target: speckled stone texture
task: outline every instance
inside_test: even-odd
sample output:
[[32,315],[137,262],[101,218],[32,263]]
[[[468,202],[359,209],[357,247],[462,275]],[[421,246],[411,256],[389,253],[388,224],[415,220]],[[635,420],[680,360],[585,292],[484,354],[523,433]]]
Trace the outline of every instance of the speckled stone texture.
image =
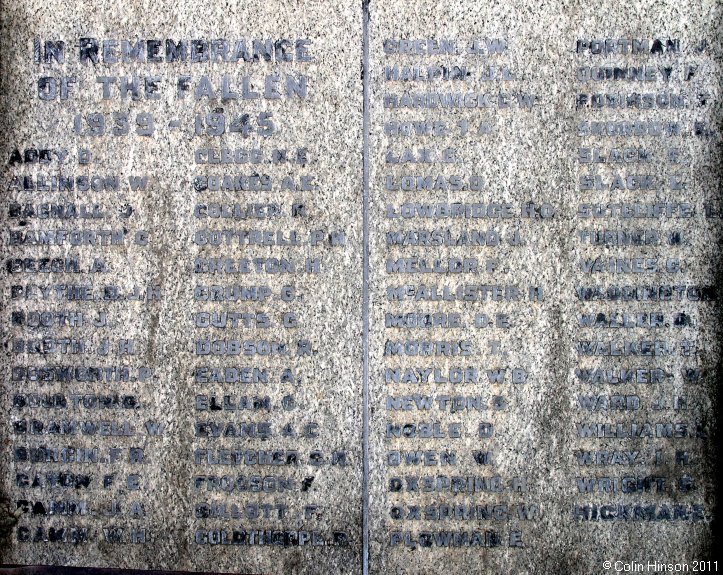
[[[19,338],[70,337],[86,339],[91,352],[79,355],[4,353],[2,481],[4,538],[0,560],[9,563],[273,573],[357,572],[361,561],[361,180],[362,176],[360,47],[362,13],[357,5],[327,2],[49,2],[2,2],[2,141],[4,208],[3,259],[41,255],[80,257],[83,274],[3,273],[3,343]],[[291,40],[291,61],[84,63],[79,63],[79,38],[124,40],[159,39],[165,57],[166,40],[229,39]],[[132,380],[141,365],[153,370],[148,381],[41,383],[10,380],[11,365],[130,366]],[[134,287],[161,286],[160,301],[82,301],[10,299],[10,285],[91,284],[97,297],[105,294],[100,286],[115,285],[125,295]],[[8,246],[8,229],[128,229],[123,246]],[[7,192],[12,176],[116,174],[121,180],[120,192]],[[135,396],[141,407],[129,410],[12,408],[17,392],[41,394],[115,394]],[[18,435],[12,424],[27,420],[129,422],[136,436]],[[241,529],[316,532],[326,541],[336,532],[347,534],[347,544],[322,546],[308,539],[303,546],[205,544]],[[21,310],[82,311],[94,319],[98,309],[106,311],[113,328],[57,327],[38,329],[10,325],[12,312]],[[121,449],[118,463],[27,463],[16,460],[16,447],[99,447],[101,458],[109,458],[108,448]],[[98,204],[106,217],[92,221],[7,217],[7,202]],[[296,265],[296,273],[195,273],[200,258],[282,258]],[[274,243],[296,232],[300,245],[198,245],[196,234],[203,230],[270,231]],[[282,352],[232,355],[197,355],[197,340],[234,340],[285,344]],[[217,456],[220,449],[281,454],[282,465],[210,465],[193,461],[198,449]],[[15,473],[42,474],[49,471],[92,475],[89,488],[18,488]],[[35,528],[65,527],[87,527],[89,543],[18,542],[19,527]],[[214,191],[194,184],[197,176],[270,176],[271,190]],[[89,514],[51,517],[17,510],[16,501],[87,501]],[[194,153],[200,149],[260,150],[261,163],[197,164]],[[268,381],[202,382],[193,377],[199,367],[263,370]],[[52,75],[76,76],[69,100],[44,102],[37,97],[38,78]],[[64,164],[8,164],[15,148],[68,149]],[[247,92],[264,93],[266,78],[276,74],[279,98],[221,100],[222,76],[232,78],[232,90],[241,96],[243,77],[251,78]],[[249,300],[201,301],[193,293],[198,286],[260,287]],[[121,99],[117,82],[106,101],[96,76],[141,77],[141,99]],[[33,64],[33,38],[66,41],[65,63]],[[239,205],[248,218],[198,218],[193,214],[199,204]],[[82,133],[90,131],[84,115],[103,112],[109,124],[105,136],[74,135],[74,115],[83,114]],[[135,339],[135,356],[99,355],[101,339]],[[201,312],[239,312],[238,326],[203,327]],[[216,136],[205,125],[209,113],[222,113],[242,131]],[[199,476],[243,478],[244,489],[210,491]],[[306,97],[286,97],[286,75],[308,78]],[[141,111],[154,115],[155,132],[147,137],[136,135],[135,118]],[[130,134],[113,136],[114,113],[130,113]],[[143,77],[159,75],[158,100],[145,100]],[[210,79],[217,98],[193,97],[203,75]],[[126,179],[132,175],[149,177],[147,191],[130,192]],[[257,117],[270,112],[276,132],[264,138]],[[107,259],[107,273],[86,273],[94,256]],[[251,476],[270,478],[268,493],[251,490]],[[228,518],[204,518],[213,503],[224,504]],[[145,448],[145,464],[129,463],[129,448]],[[94,157],[91,166],[78,166],[78,148],[88,148]],[[105,529],[123,527],[121,543],[107,543]],[[129,544],[130,530],[146,529],[146,544]],[[165,425],[161,436],[146,435],[147,420]],[[188,96],[177,97],[178,81],[190,75]],[[302,40],[311,62],[297,59],[295,41]],[[304,272],[307,257],[321,262],[320,273]],[[127,475],[140,474],[140,490],[128,491]],[[222,406],[242,404],[242,399],[261,408],[231,411]],[[207,422],[221,423],[219,438],[199,436],[211,432]],[[330,246],[328,235],[344,231],[346,242]],[[147,246],[134,244],[138,230],[149,231]],[[296,313],[298,326],[283,327],[284,314]],[[133,502],[143,505],[142,517],[129,516]],[[312,353],[300,356],[298,342],[310,342]],[[112,500],[117,500],[121,514],[107,518]],[[288,150],[288,159],[281,163],[273,150]],[[290,450],[298,450],[298,462],[286,464]],[[195,115],[202,115],[201,135],[196,135]],[[112,486],[103,488],[104,475],[116,476]],[[331,465],[332,453],[344,453],[346,458]],[[114,52],[122,59],[120,42]]]
[[[372,420],[372,444],[370,573],[604,573],[604,560],[621,570],[632,563],[689,563],[710,556],[711,521],[716,501],[714,470],[715,438],[584,439],[578,435],[578,423],[701,422],[713,432],[721,313],[715,303],[692,301],[583,301],[576,296],[578,286],[715,285],[721,220],[704,216],[704,204],[720,198],[720,138],[694,136],[693,121],[720,127],[720,34],[720,2],[423,2],[372,2],[371,8],[372,308],[370,348],[372,410],[385,411],[387,396],[504,396],[505,410],[392,411]],[[575,505],[702,504],[705,520],[639,520],[575,520]],[[692,102],[687,109],[576,109],[577,93],[687,93]],[[388,218],[389,205],[455,203],[508,203],[515,212],[511,218]],[[690,202],[697,212],[691,219],[580,218],[579,204]],[[503,238],[499,246],[452,247],[388,246],[388,231],[449,229],[454,239],[471,230],[497,230]],[[505,383],[434,383],[434,374],[424,383],[386,383],[385,368],[439,368],[443,375],[453,368],[508,369]],[[685,49],[679,55],[596,55],[576,52],[577,40],[678,38]],[[579,123],[626,120],[681,122],[686,134],[674,137],[591,137],[579,133]],[[581,230],[682,230],[690,240],[684,245],[596,246],[580,241]],[[489,107],[453,109],[383,106],[385,93],[488,93]],[[483,191],[385,190],[388,176],[431,175],[483,176],[487,185]],[[392,340],[468,340],[474,351],[469,357],[385,357],[385,342]],[[665,341],[675,349],[673,356],[578,356],[578,341]],[[682,272],[609,273],[584,271],[580,262],[599,257],[681,259]],[[624,367],[659,368],[673,375],[658,384],[591,384],[580,380],[575,371],[584,368],[619,369]],[[435,301],[418,287],[487,285],[518,285],[523,295],[517,302],[470,296],[467,301]],[[478,273],[387,273],[387,261],[417,256],[429,260],[477,257]],[[459,312],[465,327],[449,329],[383,329],[387,312]],[[577,478],[666,477],[665,491],[579,493]],[[387,421],[459,423],[463,431],[460,439],[385,438]],[[582,313],[613,315],[660,312],[667,322],[660,328],[582,328],[577,320]],[[438,477],[501,477],[503,489],[471,492],[409,490],[414,477],[426,477],[436,486]],[[469,68],[467,80],[388,81],[383,71],[390,66]],[[656,67],[657,81],[578,81],[579,67]],[[651,174],[657,182],[650,190],[582,190],[580,177],[600,174],[607,183],[614,174]],[[387,152],[424,147],[436,150],[457,147],[458,164],[388,164]],[[457,452],[457,465],[383,465],[389,451],[448,450]],[[607,151],[626,148],[650,150],[652,157],[647,163],[583,164],[578,158],[581,147]],[[463,52],[475,41],[485,49],[473,55],[419,54],[387,39],[428,40],[455,40]],[[587,411],[579,405],[579,396],[637,395],[641,409],[629,411]],[[384,130],[391,122],[444,122],[449,135],[416,137],[393,136]],[[639,451],[635,464],[578,465],[580,451]],[[501,533],[498,548],[441,547],[447,534]],[[553,205],[554,217],[520,218],[522,205]],[[417,286],[402,302],[387,300],[389,286]],[[682,370],[700,367],[709,374],[696,385],[683,381]],[[672,463],[677,451],[688,451],[698,463],[686,467]],[[498,504],[498,515],[462,515],[487,504]],[[683,475],[695,478],[696,489],[683,494],[676,483]],[[510,384],[509,369],[523,368],[528,378],[520,385]],[[671,319],[678,313],[689,314],[694,324],[678,329]],[[673,190],[665,179],[676,173],[686,182],[685,190]],[[519,504],[540,510],[533,520],[520,519]],[[534,94],[538,102],[530,109],[520,105],[517,94]],[[506,41],[503,53],[490,53],[486,39]],[[544,301],[531,301],[527,296],[531,285],[543,288]],[[480,439],[478,423],[493,423],[494,436]],[[473,454],[492,450],[492,464],[480,465]],[[687,65],[697,65],[699,74],[685,83],[683,71]],[[675,396],[687,396],[688,410],[672,409]],[[495,314],[508,314],[510,328],[497,328]],[[691,341],[696,349],[686,358],[679,349],[682,341]],[[528,491],[515,491],[512,480],[526,476]],[[505,235],[517,229],[524,243],[514,246]],[[668,162],[668,148],[680,149],[680,163]],[[524,547],[511,547],[511,535],[520,531]],[[706,105],[692,103],[699,92],[709,94]],[[461,516],[440,521],[439,514],[456,510]],[[657,67],[673,67],[667,84]],[[665,452],[665,464],[655,465],[655,450]],[[706,38],[710,46],[701,53],[692,49]],[[509,94],[507,107],[499,107],[499,94]],[[476,330],[474,320],[481,312],[488,316]],[[470,130],[462,137],[459,122],[467,122]],[[494,272],[484,265],[497,259]]]
[[[579,1],[323,2],[284,0],[211,3],[13,0],[0,4],[1,184],[3,329],[0,448],[0,563],[285,574],[548,573],[661,572],[647,563],[686,564],[713,558],[721,350],[721,3],[715,0],[587,3]],[[289,40],[284,57],[223,62],[224,40],[247,40]],[[25,181],[92,175],[119,177],[118,190],[24,190]],[[132,55],[136,40],[156,40],[164,58],[167,39],[189,41],[187,62],[140,61]],[[109,40],[110,59],[80,63],[81,38]],[[605,40],[622,41],[648,42],[646,52],[599,54]],[[661,209],[656,217],[620,217],[609,205]],[[591,94],[624,94],[625,108],[596,107]],[[194,39],[206,39],[211,61],[191,62]],[[71,270],[48,273],[28,269],[50,257]],[[626,104],[633,94],[655,94],[651,110]],[[54,61],[44,41],[65,41],[64,62]],[[363,482],[364,419],[369,423],[367,492]],[[61,77],[73,77],[67,99],[60,99]],[[368,365],[368,411],[364,414],[364,362]],[[128,179],[147,176],[146,189],[132,189]],[[599,127],[633,134],[592,135]],[[76,230],[96,231],[78,246]],[[613,78],[585,81],[585,73],[607,74]],[[138,76],[122,98],[119,83]],[[44,101],[52,86],[56,77],[58,98]],[[368,516],[368,548],[364,548],[364,514]],[[648,80],[620,79],[635,72]]]

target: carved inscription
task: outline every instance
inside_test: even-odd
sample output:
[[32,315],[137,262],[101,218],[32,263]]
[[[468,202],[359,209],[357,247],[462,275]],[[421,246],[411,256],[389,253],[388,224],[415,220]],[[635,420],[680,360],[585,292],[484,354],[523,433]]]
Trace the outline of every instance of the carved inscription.
[[370,575],[715,571],[718,420],[721,352],[721,82],[720,9],[715,1],[631,3],[427,1],[301,2],[282,0],[190,4],[168,0],[53,4],[17,0],[0,5],[0,169],[2,373],[0,453],[0,564],[200,572]]
[[515,399],[535,376],[535,365],[509,349],[508,342],[524,333],[519,309],[536,307],[544,298],[544,289],[530,281],[519,282],[514,271],[520,253],[531,254],[532,231],[555,213],[554,206],[536,204],[532,197],[508,195],[499,172],[505,166],[479,162],[481,150],[494,148],[500,126],[513,115],[533,113],[539,99],[520,85],[514,63],[515,42],[506,37],[458,37],[384,38],[384,62],[373,72],[380,77],[383,131],[375,186],[383,203],[384,255],[384,331],[382,368],[373,372],[383,383],[384,438],[386,547],[414,549],[448,548],[511,549],[524,547],[526,525],[539,519],[540,502],[530,495],[526,469],[504,464],[508,421],[521,410]]
[[578,38],[575,43],[577,154],[576,244],[575,369],[575,489],[578,495],[570,506],[573,520],[583,522],[710,522],[712,511],[701,498],[699,471],[711,430],[705,414],[709,404],[700,360],[711,344],[700,336],[701,323],[717,298],[715,286],[700,281],[694,254],[700,238],[695,234],[708,217],[705,200],[697,199],[691,164],[697,148],[709,145],[714,134],[706,119],[711,97],[699,81],[707,48],[705,42],[684,42],[677,38]]
[[[362,357],[357,330],[361,297],[360,260],[353,249],[358,233],[353,193],[361,182],[361,149],[341,150],[344,138],[359,139],[347,125],[353,82],[348,56],[329,65],[340,44],[322,27],[281,25],[271,34],[246,7],[221,30],[197,32],[198,14],[171,28],[125,19],[121,4],[109,8],[107,25],[79,29],[45,20],[13,50],[11,60],[25,71],[14,76],[13,88],[27,93],[32,110],[14,122],[3,151],[4,276],[7,421],[3,436],[9,449],[2,493],[9,501],[8,562],[94,565],[269,572],[298,552],[318,563],[339,565],[338,572],[355,572],[361,545],[361,410],[356,400]],[[328,95],[329,86],[348,79],[349,89]],[[342,487],[351,501],[336,500]],[[101,548],[108,563],[96,560]],[[346,274],[346,288],[336,286]]]

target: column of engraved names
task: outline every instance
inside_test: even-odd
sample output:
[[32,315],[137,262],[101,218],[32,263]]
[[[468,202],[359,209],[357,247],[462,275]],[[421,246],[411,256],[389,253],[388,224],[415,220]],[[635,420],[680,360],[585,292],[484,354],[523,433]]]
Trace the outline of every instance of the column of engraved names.
[[554,212],[552,206],[530,202],[527,193],[509,184],[515,177],[506,161],[515,137],[514,115],[529,114],[537,105],[537,97],[521,88],[511,61],[508,39],[479,37],[391,38],[384,39],[384,68],[379,70],[382,96],[384,148],[376,186],[382,196],[385,279],[383,368],[376,372],[384,381],[383,405],[376,406],[385,418],[384,437],[386,545],[395,548],[523,548],[525,525],[537,518],[539,505],[531,499],[523,460],[526,448],[512,421],[517,417],[515,401],[535,376],[535,365],[522,357],[537,302],[544,300],[543,290],[534,284],[533,230]]
[[[342,290],[321,284],[344,274],[347,240],[343,222],[332,212],[339,207],[332,188],[315,172],[326,147],[310,136],[306,126],[320,124],[314,89],[315,77],[308,72],[317,55],[310,39],[248,40],[244,63],[246,79],[235,96],[205,91],[196,99],[194,152],[193,203],[193,308],[188,316],[193,334],[194,367],[193,372],[193,477],[194,541],[200,546],[316,547],[349,545],[350,534],[330,505],[348,470],[348,447],[338,432],[346,408],[335,390],[337,379],[328,377],[330,369],[339,373],[343,357],[331,358],[339,312],[343,313]],[[211,75],[201,82],[218,83],[218,78]]]
[[709,266],[714,255],[709,252],[705,219],[716,215],[707,197],[711,191],[703,173],[694,173],[713,138],[708,116],[712,105],[706,84],[705,42],[667,38],[580,38],[576,44],[578,167],[576,320],[577,329],[575,383],[578,414],[575,427],[576,498],[571,512],[575,521],[590,521],[701,523],[710,519],[705,478],[700,475],[704,446],[710,432],[705,415],[710,406],[701,359],[710,345],[708,316],[714,295]]
[[[6,143],[4,186],[7,200],[3,209],[5,270],[3,295],[8,303],[3,319],[7,332],[6,405],[11,446],[10,482],[11,504],[17,520],[13,535],[26,561],[49,554],[63,557],[83,545],[146,543],[154,537],[147,516],[155,511],[148,497],[148,464],[156,458],[162,426],[156,419],[154,402],[146,387],[156,378],[143,355],[152,344],[142,329],[163,298],[161,286],[154,280],[155,266],[147,255],[152,238],[139,215],[138,195],[146,192],[150,177],[141,170],[122,170],[115,159],[137,140],[154,140],[153,113],[117,92],[110,96],[92,71],[98,44],[93,38],[27,38],[28,89],[36,111],[29,119],[32,130]],[[129,262],[148,260],[140,267]]]

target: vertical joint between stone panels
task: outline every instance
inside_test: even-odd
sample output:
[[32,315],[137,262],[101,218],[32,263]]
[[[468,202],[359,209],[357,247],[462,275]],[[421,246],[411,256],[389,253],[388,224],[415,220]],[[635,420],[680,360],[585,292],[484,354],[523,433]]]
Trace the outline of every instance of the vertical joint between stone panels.
[[362,575],[368,575],[369,551],[369,143],[370,121],[369,72],[369,0],[362,0],[362,68],[363,108],[362,121],[363,125],[362,144],[363,188],[362,192],[363,224],[363,287],[362,310],[363,332],[363,366],[362,370],[363,388],[363,427],[362,431],[363,453],[362,497]]

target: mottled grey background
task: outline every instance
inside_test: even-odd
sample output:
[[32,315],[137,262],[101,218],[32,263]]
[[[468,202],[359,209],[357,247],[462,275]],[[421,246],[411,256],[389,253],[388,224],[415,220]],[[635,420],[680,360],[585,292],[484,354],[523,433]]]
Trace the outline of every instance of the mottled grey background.
[[[113,215],[127,202],[136,210],[127,223],[116,214],[102,225],[151,230],[151,244],[102,250],[111,265],[107,277],[83,277],[102,285],[162,285],[163,301],[103,304],[114,324],[109,338],[135,337],[140,354],[130,359],[85,357],[85,362],[154,367],[154,381],[125,383],[111,390],[101,385],[39,385],[23,393],[113,392],[138,394],[144,409],[128,417],[136,428],[151,419],[167,424],[161,438],[17,437],[11,424],[22,418],[53,419],[51,412],[13,409],[10,401],[21,385],[10,380],[10,365],[73,363],[73,356],[39,358],[4,352],[0,465],[0,561],[7,563],[268,573],[360,573],[362,568],[362,273],[363,265],[362,192],[362,3],[283,1],[201,4],[128,1],[44,3],[29,0],[3,1],[0,46],[3,141],[0,145],[5,201],[40,201],[40,195],[7,191],[12,175],[85,172],[73,153],[80,145],[98,151],[93,173],[149,174],[150,191],[101,194],[75,202],[100,203]],[[667,283],[669,274],[620,275],[582,274],[577,261],[609,251],[579,244],[575,232],[590,225],[574,216],[581,200],[577,146],[593,144],[576,136],[577,121],[616,118],[697,121],[721,128],[721,6],[719,1],[590,4],[578,1],[525,2],[369,2],[369,322],[369,573],[603,573],[603,561],[687,563],[712,558],[718,438],[661,443],[665,449],[687,448],[698,457],[690,472],[698,486],[690,495],[666,494],[659,500],[704,504],[709,513],[704,522],[575,522],[571,512],[573,503],[656,501],[656,495],[582,495],[577,492],[575,449],[596,449],[596,442],[576,437],[575,421],[678,420],[672,412],[588,417],[577,407],[577,365],[615,365],[607,357],[578,360],[574,342],[582,338],[648,339],[647,330],[608,336],[578,329],[575,314],[593,310],[647,311],[651,304],[580,303],[573,289],[582,283]],[[72,45],[82,36],[101,38],[309,38],[315,62],[279,65],[278,71],[310,76],[307,100],[217,103],[178,101],[166,84],[159,102],[100,101],[95,75],[154,74],[164,76],[274,73],[276,64],[79,66]],[[350,464],[343,468],[300,466],[290,473],[298,480],[315,476],[311,492],[261,496],[253,500],[321,506],[318,518],[260,522],[257,527],[347,531],[352,539],[347,547],[289,548],[198,546],[192,540],[197,527],[232,529],[237,522],[193,519],[194,504],[212,498],[192,490],[194,448],[223,446],[263,449],[274,447],[347,451]],[[122,519],[125,525],[147,525],[156,535],[148,545],[20,543],[15,536],[18,525],[46,526],[81,523],[99,535],[110,522],[104,517],[28,518],[16,510],[17,499],[49,500],[73,497],[68,492],[16,488],[13,449],[20,445],[137,446],[141,440],[151,460],[143,466],[140,496],[112,489],[121,502],[139,499],[147,513],[144,519]],[[669,38],[679,38],[685,47],[706,38],[711,46],[703,53],[659,58],[678,69],[687,63],[700,65],[693,85],[672,80],[669,89],[710,94],[708,105],[691,111],[575,111],[575,93],[609,88],[582,86],[575,80],[576,67],[646,60],[576,56],[577,38]],[[229,249],[228,255],[322,257],[322,275],[227,277],[193,275],[196,255],[220,256],[220,250],[193,246],[193,232],[206,224],[193,217],[192,206],[199,200],[307,202],[310,216],[303,221],[217,222],[216,227],[347,231],[344,247]],[[314,356],[291,362],[304,374],[301,386],[235,387],[195,384],[192,368],[213,362],[195,356],[192,341],[210,331],[191,328],[190,312],[227,308],[279,313],[297,309],[303,325],[298,329],[238,330],[239,338],[312,340]],[[387,110],[381,105],[384,92],[452,90],[451,82],[390,83],[383,80],[384,65],[507,65],[516,75],[514,82],[468,82],[470,90],[525,92],[539,97],[533,110]],[[319,188],[312,193],[198,194],[191,188],[194,175],[224,170],[192,164],[196,147],[246,147],[254,143],[265,149],[307,147],[313,160],[309,166],[267,167],[275,177],[315,173]],[[459,392],[469,395],[504,394],[509,408],[493,413],[386,412],[386,395],[455,393],[454,386],[384,384],[384,367],[459,367],[522,368],[529,374],[525,385],[469,386]],[[695,342],[696,356],[641,361],[679,373],[683,367],[701,367],[707,375],[700,385],[683,384],[679,376],[668,387],[632,389],[648,406],[653,397],[685,393],[698,407],[683,420],[700,419],[715,433],[720,361],[720,308],[717,304],[684,302],[657,306],[667,314],[687,312],[695,325],[648,336],[678,343],[683,338]],[[223,420],[270,420],[276,430],[286,423],[319,422],[322,434],[315,440],[204,441],[193,437],[195,394],[270,395],[276,408],[268,415],[219,416]],[[700,210],[704,201],[720,200],[720,135],[707,138],[601,140],[601,147],[645,145],[656,153],[651,174],[681,173],[689,185],[684,194]],[[406,201],[548,203],[557,208],[554,219],[464,222],[415,220],[399,225],[385,218],[386,204]],[[609,255],[682,258],[684,269],[675,283],[717,284],[721,222],[698,215],[679,224],[652,219],[634,227],[682,228],[691,233],[691,244],[680,248],[614,248]],[[545,301],[502,303],[392,303],[385,298],[388,285],[512,284],[543,287]],[[392,505],[428,505],[440,502],[535,504],[540,511],[535,521],[396,521],[389,516]],[[389,478],[397,474],[527,477],[530,492],[475,495],[389,493]],[[452,232],[488,228],[520,231],[525,245],[494,248],[395,248],[385,244],[388,230],[450,228]],[[271,110],[282,131],[268,140],[191,137],[194,115],[222,106],[228,113]],[[491,58],[384,56],[383,41],[388,38],[506,38],[509,50]],[[523,531],[525,547],[487,549],[390,547],[391,532],[486,530]],[[157,129],[153,138],[77,138],[69,132],[75,113],[152,111]],[[195,283],[266,283],[276,290],[292,282],[301,298],[292,304],[205,305],[192,301]],[[496,272],[456,276],[386,274],[387,258],[414,255],[435,258],[462,256],[501,260]],[[489,184],[483,192],[385,192],[384,176],[408,173],[482,175]],[[491,133],[480,136],[396,139],[384,136],[384,122],[393,120],[490,123]],[[386,358],[383,354],[388,339],[469,340],[475,352],[470,358]],[[457,147],[461,161],[453,169],[443,166],[389,167],[384,154],[404,146]],[[384,329],[385,312],[461,312],[468,328],[448,330]],[[465,437],[450,441],[384,438],[388,421],[461,422]],[[40,308],[39,303],[9,299],[9,286],[16,283],[56,283],[79,280],[54,274],[50,278],[3,272],[3,344],[32,331],[10,326],[11,311]],[[389,468],[385,461],[389,450],[449,449],[461,454],[458,467]],[[50,73],[76,74],[83,87],[68,102],[40,102],[35,95],[37,78]],[[10,151],[27,147],[66,148],[72,152],[64,167],[8,166]],[[65,39],[70,55],[63,67],[32,63],[32,37]],[[510,330],[470,328],[475,313],[508,313],[513,321]],[[8,247],[9,229],[19,228],[3,208],[2,258],[46,253],[45,249]],[[683,195],[660,191],[620,194],[626,201],[681,200]],[[684,154],[680,170],[661,160],[658,153],[674,143]],[[482,448],[495,450],[495,466],[477,467],[469,454]],[[483,442],[474,436],[479,420],[495,423],[495,437]],[[112,496],[96,485],[82,498],[105,506]],[[50,248],[53,256],[79,252],[84,261],[100,248]],[[622,82],[619,91],[664,91],[662,82],[644,86]],[[269,367],[274,375],[288,362],[273,359],[245,364]],[[291,390],[299,406],[289,414],[278,403]],[[87,410],[54,418],[113,419]],[[93,307],[51,300],[46,309],[89,309]],[[62,467],[101,476],[100,466],[76,465]],[[662,472],[645,464],[630,471],[635,477]],[[586,469],[586,475],[623,475],[618,469]],[[616,195],[595,191],[588,201],[615,201]],[[611,219],[593,227],[625,228],[632,224]],[[61,228],[57,221],[34,221],[38,229]],[[121,464],[111,469],[122,476],[135,470]],[[89,329],[84,335],[96,343],[104,336]],[[230,166],[228,173],[248,173],[251,167]],[[168,130],[170,120],[181,120],[183,130]],[[500,354],[490,353],[490,341],[500,341]],[[659,442],[640,442],[641,449],[653,450]],[[231,359],[217,359],[214,365],[237,365]],[[242,465],[227,472],[249,473]]]

